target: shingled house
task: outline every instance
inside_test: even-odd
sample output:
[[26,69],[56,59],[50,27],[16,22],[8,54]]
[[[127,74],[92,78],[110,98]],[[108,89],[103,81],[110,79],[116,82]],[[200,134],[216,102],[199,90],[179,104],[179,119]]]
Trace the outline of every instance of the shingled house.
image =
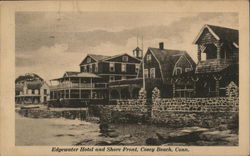
[[15,100],[16,104],[36,104],[47,103],[50,97],[49,96],[50,92],[48,84],[40,77],[38,75],[34,74],[25,74],[24,76],[20,76],[16,79],[15,84]]
[[[165,49],[164,47],[164,43],[159,43],[159,48],[149,48],[144,56],[144,69],[145,85],[147,93],[147,97],[151,99],[152,91],[155,87],[160,89],[162,97],[173,97],[172,77],[177,74],[191,71],[195,69],[196,65],[195,63],[186,51],[175,50]],[[141,67],[138,74],[137,78],[135,79],[120,81],[110,83],[109,87],[111,99],[124,98],[136,98],[140,89],[142,86],[142,67]]]
[[238,56],[239,58],[239,47],[238,30],[222,27],[209,25],[205,25],[201,30],[198,35],[194,41],[198,48],[197,53],[198,63],[195,69],[189,73],[180,75],[175,78],[174,82],[174,89],[173,93],[175,97],[189,97],[190,95],[196,97],[206,97],[221,96],[225,96],[226,91],[226,87],[232,81],[238,85],[239,69]]
[[57,79],[53,79],[52,81],[57,81],[58,84],[54,86],[51,86],[51,104],[54,105],[72,107],[85,106],[89,104],[94,104],[103,103],[107,102],[109,98],[108,85],[111,82],[121,80],[131,79],[136,77],[139,71],[140,61],[141,63],[140,55],[135,51],[139,51],[138,47],[134,52],[136,56],[131,56],[125,53],[113,56],[109,56],[89,54],[86,56],[80,64],[80,72],[66,72],[62,77]]

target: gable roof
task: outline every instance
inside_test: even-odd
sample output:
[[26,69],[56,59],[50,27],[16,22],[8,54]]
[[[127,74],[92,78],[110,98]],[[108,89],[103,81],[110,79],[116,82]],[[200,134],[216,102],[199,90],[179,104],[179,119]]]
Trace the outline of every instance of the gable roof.
[[92,57],[94,60],[99,61],[104,59],[108,57],[111,57],[109,56],[102,55],[88,54],[88,56]]
[[71,71],[66,71],[63,76],[63,77],[67,77],[78,74],[79,73],[81,72]]
[[86,54],[88,55],[84,58],[80,64],[81,66],[83,64],[84,60],[88,57],[90,57],[96,61],[100,61],[106,58],[110,57],[111,56],[102,55],[90,54]]
[[222,27],[220,26],[208,25],[207,24],[203,26],[203,27],[196,38],[193,43],[197,44],[198,41],[200,37],[205,29],[208,29],[211,34],[218,40],[226,41],[230,43],[239,45],[239,34],[238,30],[230,28]]
[[123,53],[119,54],[105,58],[104,60],[103,58],[104,61],[118,57],[125,55],[129,55],[128,56],[133,58],[139,61],[141,61],[141,60],[137,58],[126,53]]
[[157,60],[159,64],[161,71],[162,78],[166,78],[171,77],[174,69],[175,65],[179,59],[183,56],[185,56],[191,64],[195,70],[195,65],[196,65],[192,58],[188,55],[186,51],[174,50],[167,49],[151,48],[151,47],[147,49],[154,55],[154,56]]

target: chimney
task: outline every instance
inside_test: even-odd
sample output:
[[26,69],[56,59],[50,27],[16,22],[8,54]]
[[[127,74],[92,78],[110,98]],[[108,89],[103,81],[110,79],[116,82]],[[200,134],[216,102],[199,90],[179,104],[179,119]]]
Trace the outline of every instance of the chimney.
[[159,45],[159,49],[163,50],[164,48],[164,42],[160,42]]

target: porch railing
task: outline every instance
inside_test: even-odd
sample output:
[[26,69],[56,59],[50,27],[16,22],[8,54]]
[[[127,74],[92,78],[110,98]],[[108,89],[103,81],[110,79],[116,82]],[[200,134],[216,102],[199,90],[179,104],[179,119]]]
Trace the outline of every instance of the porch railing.
[[77,88],[93,88],[91,89],[96,88],[107,88],[107,83],[91,83],[93,84],[89,83],[79,83],[81,84],[77,83],[65,83],[67,84],[62,84],[51,86],[50,87],[51,90],[62,89]]

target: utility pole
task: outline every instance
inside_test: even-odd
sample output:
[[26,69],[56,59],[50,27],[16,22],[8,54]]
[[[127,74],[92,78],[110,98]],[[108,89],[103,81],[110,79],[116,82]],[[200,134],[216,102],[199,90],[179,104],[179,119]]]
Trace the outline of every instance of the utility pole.
[[143,88],[145,91],[145,81],[144,68],[144,59],[143,54],[144,56],[143,51],[143,35],[142,37],[142,69],[143,83]]

